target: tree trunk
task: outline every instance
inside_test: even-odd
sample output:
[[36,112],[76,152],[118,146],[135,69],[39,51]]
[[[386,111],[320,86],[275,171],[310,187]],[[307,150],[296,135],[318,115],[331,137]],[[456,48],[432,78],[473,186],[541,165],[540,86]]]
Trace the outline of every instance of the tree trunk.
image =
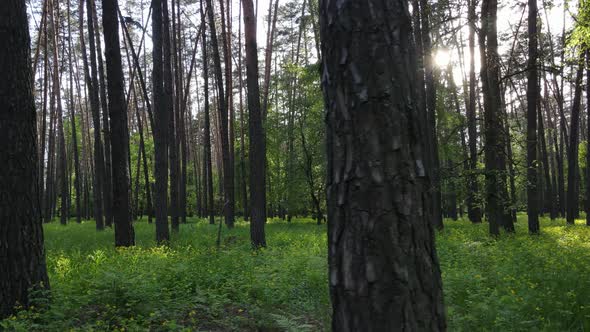
[[26,5],[24,1],[6,0],[0,2],[0,38],[4,43],[0,51],[2,78],[0,83],[0,159],[3,163],[3,171],[0,175],[0,241],[0,306],[0,319],[15,313],[15,305],[20,304],[26,308],[30,305],[29,290],[49,288],[45,260],[43,233],[38,193],[38,154],[36,142],[36,115],[33,91],[33,74],[31,70],[30,43]]
[[476,106],[476,100],[477,92],[476,88],[475,61],[475,46],[476,14],[475,12],[476,0],[469,0],[469,35],[468,37],[470,57],[469,80],[469,101],[467,111],[470,160],[470,171],[468,180],[469,186],[468,201],[467,199],[468,209],[468,218],[474,223],[481,223],[482,213],[478,199],[479,186],[477,176],[477,161],[478,157],[477,148]]
[[[202,54],[203,58],[204,100],[204,163],[203,167],[205,180],[206,193],[205,194],[206,200],[205,209],[206,213],[209,217],[209,222],[211,225],[215,225],[214,214],[213,183],[212,164],[211,139],[209,93],[209,79],[208,60],[206,34],[206,27],[204,24],[202,32]],[[201,0],[201,19],[205,22],[205,9],[203,5],[203,0]],[[212,11],[209,6],[206,11]]]
[[152,20],[153,42],[153,71],[152,75],[154,106],[154,137],[155,159],[155,199],[156,239],[158,243],[163,243],[169,241],[169,231],[167,211],[168,165],[168,134],[169,110],[166,106],[164,98],[163,75],[163,35],[162,0],[152,0],[152,6],[153,16]]
[[431,203],[424,199],[427,178],[423,160],[424,148],[414,107],[417,99],[415,52],[411,47],[411,23],[405,0],[371,3],[360,1],[343,1],[338,3],[324,0],[320,2],[320,19],[323,61],[323,87],[327,112],[328,210],[329,271],[333,311],[332,330],[337,331],[413,330],[441,331],[446,329],[444,314],[440,271],[434,243],[434,226],[427,212]]
[[234,187],[233,170],[231,166],[228,136],[228,108],[224,90],[222,69],[221,66],[221,60],[217,38],[214,15],[214,8],[211,0],[206,0],[208,11],[211,40],[213,51],[214,69],[216,81],[218,89],[218,105],[220,125],[220,135],[223,173],[224,199],[222,206],[222,211],[224,212],[226,225],[229,229],[234,227]]
[[103,0],[103,24],[105,47],[109,111],[111,126],[111,140],[115,143],[111,145],[112,161],[112,173],[113,221],[115,225],[115,246],[133,246],[135,242],[135,236],[130,214],[130,189],[128,156],[129,142],[127,122],[126,104],[124,92],[124,81],[120,49],[118,18],[118,0]]
[[[90,0],[87,0],[86,5],[87,11],[90,58],[90,75],[88,71],[88,64],[82,31],[80,33],[87,89],[90,96],[90,105],[94,129],[94,170],[95,174],[93,190],[94,194],[94,201],[93,203],[95,212],[96,228],[98,230],[104,229],[103,209],[103,194],[104,186],[103,184],[105,171],[104,168],[104,159],[102,143],[100,133],[101,129],[100,120],[98,82],[96,58],[96,51],[94,33],[94,27],[92,13],[92,4]],[[82,23],[83,8],[81,5],[80,16],[81,14],[80,22]],[[82,24],[80,24],[80,31],[82,28]]]
[[[65,141],[63,123],[63,112],[61,98],[61,87],[59,67],[58,48],[58,23],[55,17],[53,8],[49,8],[49,15],[53,32],[52,30],[53,44],[53,93],[55,94],[57,117],[58,154],[59,158],[58,173],[58,177],[60,181],[61,193],[61,200],[60,223],[63,225],[67,224],[68,214],[68,208],[67,204],[69,193],[68,193],[66,161]],[[57,3],[57,10],[59,13],[59,3]]]
[[482,62],[481,72],[484,95],[485,158],[486,172],[486,214],[489,224],[490,234],[498,236],[500,225],[508,232],[514,232],[513,221],[508,206],[509,201],[506,186],[506,161],[505,157],[506,141],[503,134],[504,120],[504,114],[501,108],[500,81],[500,61],[498,53],[497,28],[497,0],[483,0],[482,5],[482,29],[480,38]]
[[[249,214],[247,179],[245,159],[245,150],[246,146],[245,135],[245,128],[243,104],[243,77],[242,64],[243,60],[242,53],[242,39],[241,24],[239,24],[238,41],[238,62],[239,96],[240,129],[240,142],[241,146],[240,151],[240,161],[241,181],[241,185],[243,204],[244,221],[249,221]],[[241,6],[239,6],[239,17],[238,22],[240,22],[242,18],[242,13]]]
[[[103,189],[103,198],[105,225],[111,227],[113,223],[113,211],[114,207],[113,196],[112,154],[111,147],[111,131],[109,121],[109,111],[108,106],[104,67],[98,17],[96,9],[95,0],[87,0],[92,2],[92,10],[93,22],[95,29],[95,34],[89,38],[96,38],[96,55],[97,59],[99,84],[97,88],[100,94],[100,103],[102,119],[102,126],[104,154],[104,166]],[[122,142],[116,142],[117,145]]]
[[250,233],[252,246],[255,248],[266,246],[265,232],[266,214],[266,146],[264,128],[263,128],[258,77],[258,62],[256,32],[256,19],[254,15],[254,8],[252,0],[242,0],[244,19],[246,60],[247,88],[248,111],[249,117],[249,130],[250,186],[251,214]]
[[566,214],[567,224],[573,225],[579,208],[578,203],[578,164],[578,139],[580,115],[582,88],[582,80],[584,72],[583,59],[585,58],[581,54],[579,61],[576,77],[573,103],[571,117],[570,133],[569,138],[570,138],[568,158],[568,170],[567,189]]
[[434,71],[435,70],[432,52],[432,44],[430,34],[430,22],[431,8],[427,0],[420,0],[420,13],[422,28],[422,35],[425,76],[426,90],[426,106],[428,123],[426,124],[429,143],[430,165],[431,196],[432,221],[437,229],[441,229],[444,227],[442,218],[442,214],[440,180],[440,164],[438,152],[438,141],[436,127],[436,85]]
[[528,66],[527,103],[527,202],[528,228],[530,234],[537,234],[540,232],[539,225],[539,191],[538,187],[539,183],[538,179],[537,138],[537,124],[538,120],[537,101],[539,93],[538,88],[537,60],[538,56],[537,45],[537,0],[529,0],[528,5],[529,9],[528,24]]

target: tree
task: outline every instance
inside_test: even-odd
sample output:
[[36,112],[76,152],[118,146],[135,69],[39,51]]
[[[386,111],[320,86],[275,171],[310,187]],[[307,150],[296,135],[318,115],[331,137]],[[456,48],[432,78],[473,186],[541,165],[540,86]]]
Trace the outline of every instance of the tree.
[[528,227],[531,234],[539,234],[539,197],[538,182],[537,135],[537,123],[538,119],[537,104],[539,94],[538,89],[537,58],[538,58],[537,41],[537,0],[528,0],[529,11],[528,20],[528,34],[529,38],[528,45],[528,74],[527,97],[527,201]]
[[508,232],[514,232],[513,221],[508,206],[506,182],[506,135],[503,134],[505,121],[500,90],[500,61],[498,51],[497,26],[497,0],[483,0],[482,5],[482,28],[480,32],[480,52],[482,59],[481,77],[484,96],[484,127],[485,149],[484,154],[486,177],[486,216],[489,224],[490,234],[498,236],[500,225]]
[[121,58],[118,22],[118,0],[103,0],[103,25],[105,45],[108,97],[108,106],[111,125],[111,142],[114,142],[111,147],[112,159],[113,219],[115,226],[115,246],[131,246],[135,244],[134,228],[131,222],[130,207],[130,189],[128,155],[129,143],[127,120],[126,102],[124,92],[124,81]]
[[345,1],[337,2],[322,0],[320,4],[320,22],[323,62],[322,78],[326,110],[326,135],[328,162],[327,171],[329,266],[330,286],[333,309],[332,330],[337,331],[407,330],[444,330],[446,326],[444,314],[440,271],[434,243],[434,226],[427,212],[431,203],[425,200],[427,172],[424,166],[424,146],[414,105],[418,102],[415,81],[417,68],[411,37],[412,28],[406,1],[402,0],[383,2]]
[[569,140],[568,166],[567,187],[566,214],[566,219],[567,223],[573,225],[579,209],[578,202],[578,172],[579,168],[578,161],[578,152],[579,129],[582,87],[582,80],[584,72],[584,68],[583,64],[584,56],[580,54],[578,67],[575,82],[574,97],[571,114],[571,120]]
[[223,180],[224,200],[222,209],[225,216],[225,222],[228,228],[233,228],[234,224],[234,189],[233,168],[231,167],[229,142],[228,133],[228,109],[226,96],[224,90],[223,78],[219,48],[215,23],[214,12],[214,8],[211,0],[206,0],[208,10],[207,10],[209,22],[211,41],[213,52],[214,71],[217,85],[219,123],[220,127],[219,133],[221,145],[222,164],[223,172]]
[[0,71],[3,78],[0,82],[0,159],[3,163],[3,170],[0,176],[0,268],[0,320],[13,313],[15,305],[19,304],[28,307],[30,303],[29,290],[49,288],[45,259],[43,233],[38,193],[38,177],[36,131],[36,117],[33,90],[33,76],[30,55],[30,41],[26,5],[24,1],[8,0],[0,2],[0,39],[5,42],[0,51]]
[[[208,61],[206,43],[206,25],[203,25],[202,36],[203,73],[204,83],[204,164],[204,172],[206,193],[205,194],[207,204],[206,204],[205,209],[206,213],[209,217],[209,224],[215,224],[214,216],[213,183],[211,155],[211,139],[210,118],[209,95],[209,88],[208,77],[209,73],[208,68]],[[204,23],[206,18],[202,0],[201,1],[201,18]]]
[[262,113],[260,101],[260,92],[258,78],[258,63],[256,33],[256,17],[254,14],[254,8],[252,0],[242,0],[244,20],[246,59],[246,68],[247,92],[249,123],[249,142],[250,186],[251,216],[250,233],[252,246],[256,248],[266,246],[265,232],[266,214],[266,155],[265,138],[262,120]]
[[167,211],[168,165],[168,121],[169,113],[164,101],[163,72],[163,37],[162,0],[152,0],[152,7],[153,13],[152,24],[153,38],[153,69],[152,76],[155,120],[154,125],[155,170],[155,195],[156,239],[160,243],[169,241],[169,231]]
[[476,86],[475,61],[475,45],[476,15],[475,10],[476,4],[476,0],[469,0],[468,7],[469,34],[468,38],[470,59],[469,66],[469,93],[467,113],[469,144],[469,163],[470,171],[468,180],[469,184],[469,190],[467,203],[468,207],[468,218],[474,223],[481,223],[481,210],[478,203],[478,196],[479,188],[477,178],[477,160],[478,156],[477,149],[476,105]]

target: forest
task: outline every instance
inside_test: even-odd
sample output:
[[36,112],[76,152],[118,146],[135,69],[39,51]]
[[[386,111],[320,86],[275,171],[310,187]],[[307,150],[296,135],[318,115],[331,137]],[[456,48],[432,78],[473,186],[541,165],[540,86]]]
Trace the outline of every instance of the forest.
[[0,0],[0,331],[588,331],[590,327],[590,248],[590,0]]

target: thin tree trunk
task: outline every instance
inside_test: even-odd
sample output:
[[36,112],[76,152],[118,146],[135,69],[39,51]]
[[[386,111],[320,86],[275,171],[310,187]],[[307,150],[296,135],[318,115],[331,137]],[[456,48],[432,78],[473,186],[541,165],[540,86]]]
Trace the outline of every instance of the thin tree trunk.
[[537,105],[539,93],[538,88],[537,60],[538,56],[537,45],[537,0],[528,0],[529,11],[528,22],[528,69],[527,100],[527,202],[528,228],[530,234],[539,234],[539,191],[537,145],[537,124],[539,120]]
[[111,148],[112,156],[112,173],[113,221],[115,225],[115,246],[133,246],[135,242],[135,236],[130,214],[130,190],[128,157],[129,141],[127,122],[126,105],[124,93],[124,81],[120,49],[118,18],[117,12],[118,8],[118,0],[103,0],[103,26],[105,42],[106,68],[107,72],[108,104],[111,125],[110,132],[113,144]]
[[208,11],[211,40],[213,51],[214,69],[218,91],[218,105],[220,124],[220,136],[222,160],[224,193],[225,199],[222,205],[222,209],[225,215],[225,223],[228,228],[234,228],[234,188],[233,169],[231,168],[228,135],[228,126],[227,101],[225,97],[221,64],[221,60],[217,38],[217,34],[215,26],[214,11],[211,0],[206,0]]
[[260,102],[260,96],[258,78],[258,61],[256,35],[256,20],[254,16],[254,9],[252,0],[242,0],[244,20],[246,58],[248,111],[249,113],[249,132],[250,144],[249,148],[250,168],[250,184],[251,212],[250,235],[253,248],[266,247],[265,231],[266,215],[266,151],[262,112]]
[[163,29],[162,0],[151,0],[153,15],[152,21],[153,45],[153,71],[152,76],[154,104],[154,137],[155,159],[155,204],[156,230],[156,239],[158,243],[169,242],[169,231],[167,207],[168,169],[168,142],[169,110],[164,96],[163,77]]
[[94,26],[92,14],[92,4],[90,0],[87,0],[86,5],[87,13],[90,56],[90,74],[88,71],[88,63],[84,39],[82,31],[82,22],[83,8],[81,4],[80,16],[80,33],[85,74],[87,88],[90,95],[90,105],[94,129],[94,171],[95,175],[93,189],[95,217],[97,230],[104,229],[103,209],[104,171],[104,160],[102,144],[100,133],[101,129],[100,120],[98,82],[96,58],[96,51],[94,33]]
[[570,133],[569,138],[570,138],[568,158],[567,198],[566,205],[567,209],[566,214],[567,224],[573,225],[579,208],[578,202],[578,192],[577,188],[578,184],[578,138],[580,115],[582,88],[582,80],[584,72],[583,61],[584,58],[582,54],[580,57],[576,76],[574,97],[573,102],[571,117]]

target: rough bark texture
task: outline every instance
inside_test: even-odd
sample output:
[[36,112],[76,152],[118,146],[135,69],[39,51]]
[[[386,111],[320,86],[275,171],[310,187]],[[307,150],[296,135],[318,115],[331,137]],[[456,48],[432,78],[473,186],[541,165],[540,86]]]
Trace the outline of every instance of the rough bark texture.
[[427,181],[422,142],[418,125],[415,53],[412,48],[410,18],[406,1],[371,2],[347,0],[337,2],[324,0],[320,2],[320,19],[323,61],[322,81],[326,103],[328,168],[327,181],[329,257],[329,274],[333,313],[332,330],[337,331],[446,330],[440,271],[434,243],[433,222],[428,214],[430,203],[424,199]]
[[528,225],[529,233],[534,234],[539,233],[539,192],[538,185],[537,134],[537,99],[539,94],[538,89],[537,58],[537,0],[528,0],[529,9],[528,24],[528,35],[529,39],[528,44],[528,74],[527,97],[527,203]]
[[169,230],[167,212],[168,163],[168,155],[167,151],[168,137],[168,118],[169,114],[168,109],[164,107],[163,76],[162,31],[162,0],[152,0],[152,4],[153,16],[152,20],[153,40],[153,70],[152,75],[154,106],[154,137],[155,159],[155,189],[154,193],[155,199],[156,239],[158,243],[169,241]]
[[247,87],[248,112],[249,116],[249,133],[250,183],[251,221],[250,228],[251,242],[253,247],[262,247],[266,246],[265,232],[266,212],[266,157],[265,136],[263,127],[258,78],[258,64],[256,34],[256,20],[254,14],[254,8],[252,0],[242,0],[243,11],[244,15],[245,39],[246,61]]
[[130,207],[130,188],[128,156],[129,143],[127,123],[126,103],[124,89],[124,82],[120,49],[118,22],[118,5],[117,0],[103,0],[103,25],[105,44],[108,97],[108,106],[111,125],[111,139],[114,143],[111,147],[112,159],[113,221],[115,225],[115,246],[131,246],[135,244],[134,228],[131,222]]
[[33,287],[47,288],[49,286],[46,270],[40,207],[38,193],[38,168],[35,120],[36,116],[33,92],[33,86],[30,55],[30,40],[25,1],[5,0],[0,2],[0,38],[3,42],[3,46],[0,50],[0,133],[0,158],[3,164],[0,180],[0,319],[12,314],[16,303],[27,307],[29,303],[29,290]]

